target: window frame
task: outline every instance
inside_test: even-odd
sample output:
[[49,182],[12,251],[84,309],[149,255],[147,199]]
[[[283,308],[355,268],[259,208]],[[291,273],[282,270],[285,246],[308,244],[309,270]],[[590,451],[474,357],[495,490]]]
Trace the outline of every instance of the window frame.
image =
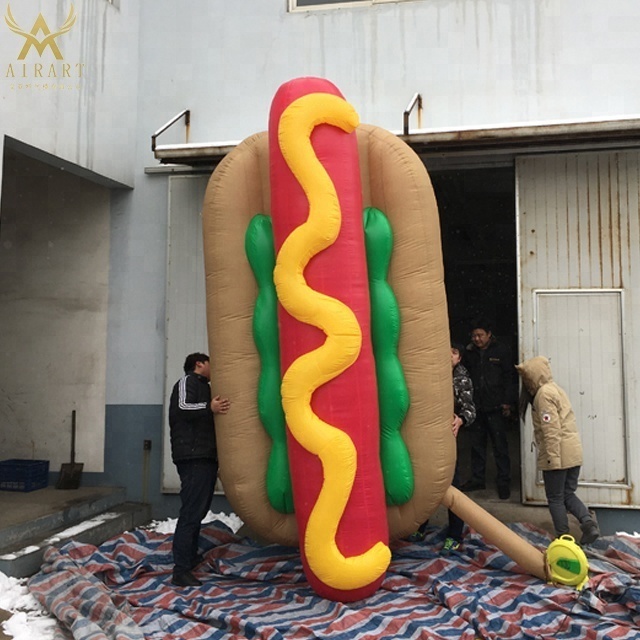
[[341,0],[337,2],[325,2],[318,0],[317,4],[312,5],[298,6],[298,0],[287,0],[288,12],[292,13],[322,10],[354,8],[369,7],[377,4],[410,2],[415,0]]

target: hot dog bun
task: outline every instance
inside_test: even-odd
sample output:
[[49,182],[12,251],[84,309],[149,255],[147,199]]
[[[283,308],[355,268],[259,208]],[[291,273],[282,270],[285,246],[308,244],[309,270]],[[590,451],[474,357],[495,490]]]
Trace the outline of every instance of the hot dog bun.
[[[451,431],[452,403],[448,325],[437,208],[431,184],[422,162],[407,145],[390,133],[371,125],[358,125],[357,132],[363,204],[378,208],[388,216],[394,233],[394,250],[388,278],[398,301],[402,325],[398,351],[412,402],[401,431],[413,465],[415,488],[412,499],[405,504],[386,508],[390,538],[408,535],[437,508],[449,486],[455,462],[455,442]],[[216,423],[221,479],[231,506],[259,538],[294,546],[300,543],[295,516],[279,513],[269,505],[266,488],[266,472],[271,440],[260,421],[255,397],[260,363],[252,332],[253,313],[258,288],[244,252],[245,233],[252,217],[258,213],[270,214],[270,190],[268,140],[266,132],[248,138],[226,157],[213,174],[206,193],[203,212],[208,327],[213,391],[218,390],[233,399],[233,411],[217,417]]]

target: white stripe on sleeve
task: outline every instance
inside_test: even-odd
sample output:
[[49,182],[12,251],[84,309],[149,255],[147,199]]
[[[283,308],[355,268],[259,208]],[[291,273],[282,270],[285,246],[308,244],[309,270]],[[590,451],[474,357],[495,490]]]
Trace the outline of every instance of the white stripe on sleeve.
[[201,410],[207,408],[207,402],[193,403],[187,403],[187,395],[186,382],[188,376],[184,376],[179,382],[178,404],[180,409],[185,410]]

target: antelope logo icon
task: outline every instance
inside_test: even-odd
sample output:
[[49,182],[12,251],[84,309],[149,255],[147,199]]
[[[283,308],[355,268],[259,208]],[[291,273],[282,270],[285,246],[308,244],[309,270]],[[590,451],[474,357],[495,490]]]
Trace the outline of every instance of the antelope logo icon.
[[[17,23],[13,17],[11,12],[10,5],[7,6],[7,13],[4,19],[10,30],[24,37],[26,41],[18,56],[18,60],[24,60],[32,45],[36,49],[40,57],[48,46],[57,60],[62,60],[63,56],[55,40],[61,35],[65,34],[72,28],[75,23],[77,18],[73,4],[71,4],[69,14],[64,23],[57,31],[51,32],[41,12],[39,14],[30,32],[24,31]],[[41,32],[45,36],[40,39],[38,37]]]

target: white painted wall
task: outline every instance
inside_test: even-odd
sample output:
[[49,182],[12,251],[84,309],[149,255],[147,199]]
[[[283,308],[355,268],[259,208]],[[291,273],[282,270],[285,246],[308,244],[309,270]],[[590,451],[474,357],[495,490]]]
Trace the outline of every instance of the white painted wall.
[[163,399],[165,344],[165,312],[167,213],[167,179],[140,175],[136,179],[138,185],[134,191],[119,191],[112,195],[110,247],[108,350],[106,404],[162,405]]
[[[152,130],[186,107],[192,108],[191,141],[239,140],[266,127],[270,101],[279,84],[299,75],[321,75],[335,82],[360,113],[362,120],[393,130],[401,130],[403,110],[416,91],[424,97],[423,126],[453,128],[521,122],[577,119],[636,113],[640,112],[640,85],[633,81],[640,45],[636,36],[640,29],[640,4],[632,0],[613,0],[605,4],[594,0],[536,0],[429,0],[287,13],[284,1],[244,0],[240,5],[217,0],[191,0],[188,11],[179,3],[168,0],[147,0],[142,3],[141,120]],[[144,158],[152,158],[147,148]]]
[[[15,0],[2,5],[0,27],[0,132],[72,163],[126,185],[132,185],[135,156],[133,147],[137,122],[136,111],[138,79],[138,3],[125,0],[118,8],[105,0]],[[73,4],[77,20],[69,31],[54,39],[64,59],[57,60],[51,48],[45,48],[40,56],[34,46],[28,51],[24,60],[17,60],[27,39],[10,30],[5,20],[9,7],[16,24],[30,33],[40,12],[50,31],[54,32],[65,23]],[[36,36],[41,40],[45,35],[40,31]],[[67,78],[63,65],[69,65]],[[37,64],[42,65],[42,70],[35,69]]]
[[169,230],[167,264],[166,334],[166,366],[164,419],[163,432],[164,437],[162,487],[165,492],[179,492],[180,480],[171,458],[168,416],[169,399],[174,385],[183,374],[183,365],[187,354],[197,352],[208,353],[207,321],[202,224],[202,206],[208,181],[208,176],[175,176],[169,180]]
[[[631,115],[640,112],[640,84],[634,81],[640,45],[640,4],[635,0],[611,0],[605,4],[594,0],[430,0],[286,13],[286,1],[229,0],[120,0],[118,8],[105,0],[75,0],[77,24],[56,39],[68,65],[83,64],[83,77],[62,90],[21,86],[8,72],[8,64],[18,71],[17,58],[25,39],[0,22],[0,132],[114,181],[134,187],[134,191],[112,193],[109,259],[108,353],[105,403],[159,405],[164,403],[166,254],[168,199],[167,177],[145,175],[144,167],[156,164],[149,145],[152,132],[185,107],[192,109],[191,142],[238,140],[267,127],[269,104],[279,84],[299,75],[320,75],[332,79],[359,111],[362,120],[396,131],[402,127],[402,112],[415,91],[424,95],[423,128],[448,128]],[[40,11],[52,30],[65,22],[72,0],[14,0],[10,5],[15,20],[28,32]],[[160,138],[162,142],[184,141],[184,127],[180,124]],[[27,56],[27,74],[40,58],[33,49]],[[45,50],[41,58],[51,63],[51,50]]]
[[[157,166],[150,147],[150,134],[186,107],[192,110],[190,142],[237,141],[267,128],[269,105],[281,83],[301,75],[321,75],[333,81],[358,110],[362,120],[396,131],[402,128],[402,113],[415,91],[424,97],[423,127],[456,128],[509,123],[616,116],[640,112],[640,85],[632,81],[639,50],[640,4],[632,0],[613,0],[605,5],[595,0],[538,1],[516,0],[431,0],[287,13],[286,2],[193,0],[186,5],[175,0],[140,0],[137,126],[135,130],[134,193],[123,198],[114,213],[107,402],[163,404],[164,344],[163,330],[167,201],[167,177],[143,175],[144,166]],[[160,143],[185,142],[186,131],[181,121],[159,138]]]
[[[631,114],[639,109],[640,86],[634,81],[640,6],[632,0],[613,0],[605,6],[595,0],[533,3],[522,0],[431,0],[287,13],[286,2],[193,0],[187,4],[173,0],[122,0],[117,8],[105,0],[76,0],[77,23],[57,40],[66,64],[83,64],[83,77],[66,90],[45,89],[18,87],[20,78],[8,77],[8,64],[18,73],[17,58],[25,39],[1,23],[0,54],[1,132],[110,179],[135,187],[134,193],[114,196],[110,259],[109,358],[107,402],[117,404],[159,404],[163,403],[165,258],[167,205],[166,179],[143,175],[145,166],[156,164],[150,148],[150,134],[185,106],[192,110],[191,141],[239,140],[266,127],[270,102],[279,84],[299,75],[321,75],[333,80],[360,112],[362,120],[394,130],[402,128],[402,112],[415,91],[424,96],[424,127],[455,127]],[[52,30],[63,23],[71,7],[70,0],[21,0],[10,5],[15,21],[27,31],[41,11]],[[34,62],[51,62],[52,52],[46,49],[40,58],[32,48],[26,59],[28,74]],[[164,143],[185,139],[182,124],[160,138]]]

